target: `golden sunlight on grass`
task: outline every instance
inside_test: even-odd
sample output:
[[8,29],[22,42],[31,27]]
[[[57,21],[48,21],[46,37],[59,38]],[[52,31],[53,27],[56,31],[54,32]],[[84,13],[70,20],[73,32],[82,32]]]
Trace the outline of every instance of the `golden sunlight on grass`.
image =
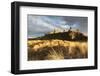
[[87,58],[88,56],[88,45],[86,41],[84,42],[73,41],[61,40],[56,39],[52,40],[28,40],[28,60],[52,60],[67,59],[72,59],[83,58]]

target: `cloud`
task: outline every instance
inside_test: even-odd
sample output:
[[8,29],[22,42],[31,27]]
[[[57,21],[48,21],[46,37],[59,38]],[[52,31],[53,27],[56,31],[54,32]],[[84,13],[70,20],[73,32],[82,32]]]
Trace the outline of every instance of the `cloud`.
[[55,29],[61,29],[57,27],[52,25],[52,24],[49,23],[44,20],[41,16],[37,16],[29,15],[28,18],[28,37],[32,36],[36,37],[34,36],[40,36],[46,33],[47,32],[53,31]]
[[86,17],[78,17],[64,16],[49,16],[35,15],[28,15],[28,37],[36,37],[44,35],[45,33],[53,31],[55,29],[62,30],[60,31],[67,29],[71,28],[69,27],[76,28],[80,29],[81,33],[82,32],[88,33],[87,32],[88,18]]

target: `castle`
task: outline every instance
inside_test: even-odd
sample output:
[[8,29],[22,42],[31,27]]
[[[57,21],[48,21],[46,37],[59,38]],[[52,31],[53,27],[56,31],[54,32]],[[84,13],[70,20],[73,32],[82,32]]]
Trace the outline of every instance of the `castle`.
[[53,31],[46,33],[49,34],[53,34],[63,32],[68,32],[72,31],[76,32],[80,32],[79,29],[72,29],[72,27],[68,28],[70,29],[58,30],[60,29],[54,29]]

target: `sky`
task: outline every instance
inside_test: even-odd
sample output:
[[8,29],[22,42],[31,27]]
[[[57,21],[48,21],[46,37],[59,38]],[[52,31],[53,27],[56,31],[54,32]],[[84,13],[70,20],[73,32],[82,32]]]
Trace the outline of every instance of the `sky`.
[[79,29],[80,31],[81,32],[87,34],[88,32],[87,33],[88,29],[88,17],[84,17],[70,16],[59,16],[45,15],[36,15],[28,14],[27,17],[27,22],[28,20],[27,24],[28,22],[27,28],[28,26],[28,38],[35,38],[41,36],[42,36],[48,32],[50,32],[54,30],[55,29],[61,30],[62,31],[66,29],[70,29],[68,28],[72,27],[72,29]]

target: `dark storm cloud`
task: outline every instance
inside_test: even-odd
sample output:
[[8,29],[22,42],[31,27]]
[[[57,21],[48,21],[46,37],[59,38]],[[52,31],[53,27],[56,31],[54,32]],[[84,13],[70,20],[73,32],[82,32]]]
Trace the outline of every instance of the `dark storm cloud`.
[[68,16],[63,18],[65,19],[63,20],[67,21],[67,23],[68,25],[73,27],[75,23],[76,24],[75,28],[76,26],[79,30],[80,29],[81,32],[87,33],[88,29],[88,18],[86,17],[74,17]]

